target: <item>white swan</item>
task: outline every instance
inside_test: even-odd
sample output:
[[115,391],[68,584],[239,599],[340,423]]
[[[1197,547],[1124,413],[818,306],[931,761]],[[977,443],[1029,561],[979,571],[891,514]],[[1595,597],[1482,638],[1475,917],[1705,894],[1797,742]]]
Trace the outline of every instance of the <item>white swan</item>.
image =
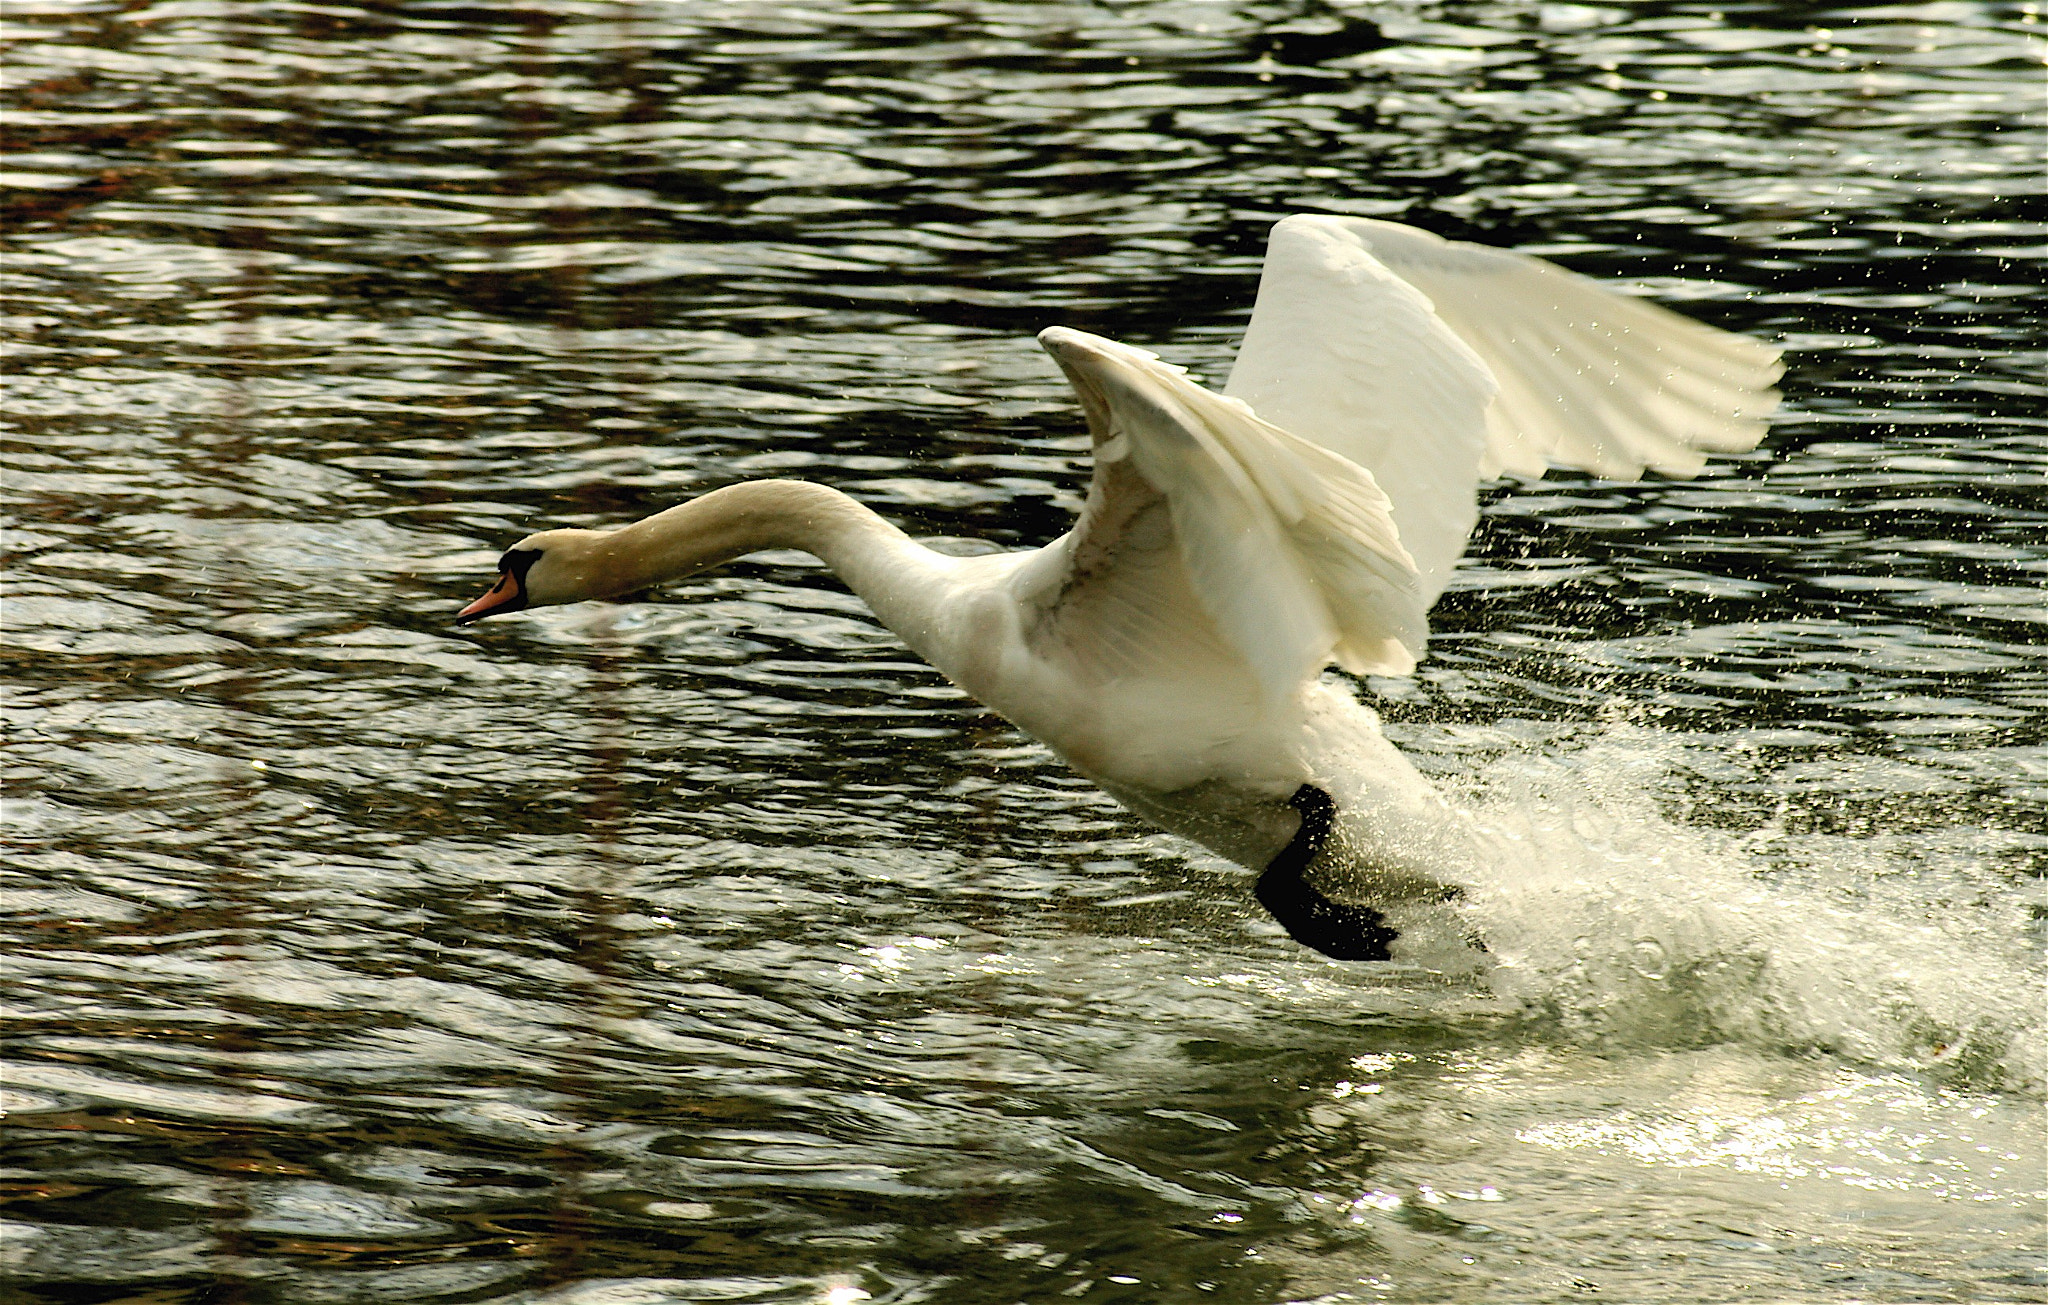
[[1424,650],[1427,611],[1447,582],[1477,515],[1476,486],[1505,470],[1535,477],[1554,462],[1629,481],[1647,469],[1690,476],[1710,451],[1746,451],[1758,442],[1776,400],[1777,350],[1691,321],[1525,255],[1444,240],[1397,223],[1296,215],[1274,227],[1253,316],[1223,394],[1212,393],[1148,352],[1058,326],[1038,336],[1079,396],[1093,440],[1094,475],[1073,530],[1038,550],[960,558],[932,552],[844,494],[810,483],[768,480],[725,487],[616,531],[552,530],[527,537],[502,556],[498,584],[457,616],[462,623],[526,607],[624,596],[764,548],[797,548],[817,555],[909,645],[964,690],[1042,741],[1138,815],[1261,872],[1257,894],[1294,937],[1335,957],[1385,959],[1396,934],[1382,912],[1443,890],[1469,836],[1429,785],[1381,735],[1376,715],[1321,672],[1332,662],[1355,673],[1406,674]]

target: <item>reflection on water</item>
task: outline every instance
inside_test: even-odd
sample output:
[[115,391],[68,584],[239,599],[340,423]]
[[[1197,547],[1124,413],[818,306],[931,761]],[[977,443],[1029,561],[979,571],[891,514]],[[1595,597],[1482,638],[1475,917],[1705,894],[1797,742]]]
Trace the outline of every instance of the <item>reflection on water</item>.
[[[8,828],[9,1287],[26,1300],[462,1301],[2035,1299],[2048,1283],[2041,1237],[2044,582],[2038,179],[2042,18],[2034,5],[1143,4],[280,6],[20,0],[6,14]],[[719,483],[773,473],[833,482],[926,536],[1028,545],[1062,530],[1087,474],[1078,413],[1030,333],[1056,322],[1132,339],[1221,377],[1275,216],[1299,208],[1383,216],[1544,254],[1788,346],[1790,414],[1762,448],[1690,482],[1501,484],[1418,677],[1371,683],[1406,746],[1463,799],[1544,851],[1544,871],[1484,902],[1518,983],[1455,991],[1304,955],[1256,912],[1239,872],[1145,829],[917,662],[803,556],[770,553],[641,605],[549,611],[469,632],[448,625],[504,544],[539,525],[616,523]]]

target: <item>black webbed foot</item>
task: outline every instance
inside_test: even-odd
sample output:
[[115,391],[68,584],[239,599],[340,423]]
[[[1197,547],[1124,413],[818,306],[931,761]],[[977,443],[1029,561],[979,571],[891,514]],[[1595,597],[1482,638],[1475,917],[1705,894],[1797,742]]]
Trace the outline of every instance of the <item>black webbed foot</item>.
[[1384,916],[1371,908],[1333,901],[1306,883],[1304,872],[1322,849],[1333,827],[1334,804],[1326,793],[1311,785],[1302,785],[1288,801],[1301,814],[1301,823],[1293,840],[1272,861],[1256,882],[1254,895],[1295,940],[1337,960],[1391,960],[1389,945],[1399,933],[1386,925]]

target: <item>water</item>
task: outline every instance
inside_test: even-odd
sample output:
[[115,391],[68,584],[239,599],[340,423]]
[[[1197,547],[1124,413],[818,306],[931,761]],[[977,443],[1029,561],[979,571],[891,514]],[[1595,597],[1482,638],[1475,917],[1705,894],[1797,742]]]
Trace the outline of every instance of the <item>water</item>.
[[[2041,402],[2040,6],[1115,4],[71,4],[16,0],[6,14],[8,862],[9,1299],[177,1302],[2035,1301],[2043,1298],[2048,452]],[[1788,414],[1761,448],[1688,482],[1500,484],[1419,676],[1368,685],[1409,751],[1532,864],[1469,903],[1505,965],[1488,986],[1444,985],[1304,954],[1259,915],[1241,872],[1143,827],[918,663],[801,554],[765,555],[647,602],[450,627],[504,545],[538,525],[618,523],[719,483],[772,473],[835,483],[926,536],[1030,545],[1062,530],[1087,476],[1079,413],[1029,334],[1055,322],[1129,339],[1219,378],[1249,305],[1266,224],[1292,210],[1360,212],[1537,251],[1788,346]]]

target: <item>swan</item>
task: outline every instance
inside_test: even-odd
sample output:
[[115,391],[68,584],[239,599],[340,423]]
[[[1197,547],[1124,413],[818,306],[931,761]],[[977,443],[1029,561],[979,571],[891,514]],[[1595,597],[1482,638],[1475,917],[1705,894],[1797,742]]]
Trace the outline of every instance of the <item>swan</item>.
[[1748,451],[1759,442],[1777,400],[1778,350],[1691,320],[1528,255],[1440,238],[1400,223],[1296,214],[1273,227],[1252,317],[1221,394],[1145,350],[1057,325],[1037,337],[1073,386],[1092,438],[1093,478],[1074,528],[1039,549],[965,557],[937,554],[847,495],[814,483],[776,479],[729,485],[616,530],[555,529],[528,536],[502,554],[494,587],[456,615],[460,623],[545,605],[624,597],[761,549],[792,548],[815,554],[917,654],[1144,819],[1256,871],[1256,898],[1297,941],[1338,959],[1402,959],[1400,906],[1455,895],[1460,864],[1475,855],[1472,829],[1382,734],[1377,715],[1328,669],[1402,676],[1423,656],[1429,609],[1448,581],[1477,517],[1478,485],[1506,472],[1535,478],[1554,463],[1618,480],[1696,474],[1708,453]]

